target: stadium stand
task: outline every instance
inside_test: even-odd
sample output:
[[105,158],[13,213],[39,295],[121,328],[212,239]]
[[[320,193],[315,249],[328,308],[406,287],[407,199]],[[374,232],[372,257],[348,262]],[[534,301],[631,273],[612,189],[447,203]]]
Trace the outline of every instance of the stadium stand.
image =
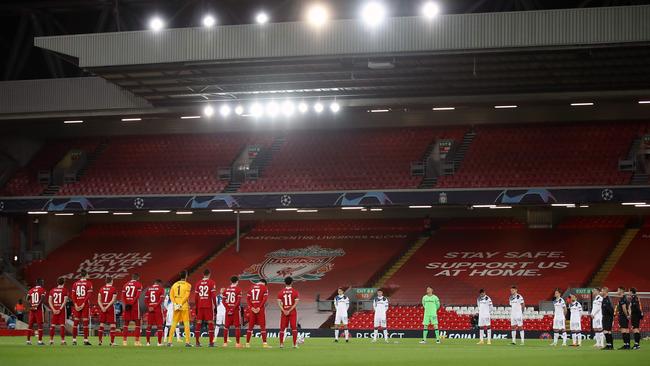
[[630,243],[609,274],[603,283],[611,289],[615,289],[619,286],[631,287],[635,287],[641,291],[647,291],[650,287],[650,278],[647,271],[647,259],[650,252],[650,224],[646,222],[644,226]]
[[96,287],[100,286],[105,275],[110,274],[116,277],[116,285],[120,286],[131,272],[139,272],[145,285],[157,278],[165,282],[172,281],[181,269],[190,268],[224,244],[235,232],[235,226],[229,223],[197,222],[186,223],[176,222],[141,222],[139,223],[116,223],[91,225],[79,235],[53,251],[42,261],[33,263],[25,268],[25,278],[32,284],[36,278],[45,278],[47,286],[51,286],[59,276],[71,277],[77,275],[77,271],[83,268],[87,269],[90,277]]
[[[204,266],[211,270],[219,285],[225,286],[229,277],[233,275],[240,275],[243,288],[248,288],[249,282],[257,273],[262,272],[273,278],[269,279],[272,297],[279,290],[281,281],[289,274],[298,280],[296,287],[300,293],[302,302],[314,302],[317,296],[323,299],[330,298],[335,292],[338,286],[364,286],[375,277],[385,264],[400,254],[421,231],[421,222],[414,220],[310,220],[308,221],[270,221],[257,224],[241,241],[240,253],[236,253],[236,248],[232,246]],[[320,256],[315,252],[276,253],[282,250],[314,249],[314,245],[326,250],[339,252]],[[202,267],[190,278],[190,282],[200,279]]]
[[[461,224],[452,222],[442,226],[430,239],[385,285],[395,303],[410,304],[419,301],[427,285],[431,285],[446,306],[473,304],[480,288],[485,288],[496,304],[507,304],[510,285],[518,285],[528,304],[536,304],[540,301],[549,299],[555,287],[583,287],[598,268],[623,231],[624,220],[595,218],[578,220],[566,228],[544,229],[527,229],[522,226],[507,228],[497,221],[490,228],[489,220],[478,220],[473,229],[469,220]],[[605,223],[602,227],[595,224],[601,220]]]
[[416,188],[423,177],[410,175],[410,162],[422,159],[429,145],[435,142],[436,138],[447,138],[461,141],[465,128],[436,129],[432,128],[391,128],[387,129],[291,132],[287,135],[285,144],[272,160],[269,166],[258,180],[247,182],[239,190],[245,192],[341,190]]
[[58,195],[82,195],[99,194],[104,195],[196,193],[213,193],[222,191],[228,182],[217,179],[218,168],[229,168],[239,153],[249,144],[269,145],[272,140],[271,136],[240,133],[227,133],[216,135],[163,135],[114,137],[110,141],[106,149],[89,168],[85,176],[79,182],[65,185]]
[[537,186],[618,185],[628,184],[632,173],[618,171],[618,159],[626,156],[633,140],[637,136],[638,124],[620,122],[620,123],[552,125],[485,126],[475,127],[476,137],[471,145],[459,170],[453,175],[439,177],[438,187],[532,187]]

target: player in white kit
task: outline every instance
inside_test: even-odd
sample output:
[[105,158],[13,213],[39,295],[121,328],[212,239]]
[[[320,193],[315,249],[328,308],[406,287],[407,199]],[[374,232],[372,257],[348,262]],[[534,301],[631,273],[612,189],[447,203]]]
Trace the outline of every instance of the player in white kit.
[[476,344],[484,344],[484,329],[487,333],[487,344],[491,344],[491,338],[492,334],[491,329],[491,311],[493,306],[491,298],[486,294],[484,289],[481,289],[477,300],[478,314],[479,319],[478,322],[480,341]]
[[523,313],[523,309],[525,308],[524,297],[518,293],[518,289],[516,286],[512,286],[510,290],[511,296],[510,294],[509,303],[511,307],[511,324],[512,344],[516,346],[517,331],[519,331],[521,340],[521,345],[524,345],[524,340]]
[[582,340],[581,327],[582,307],[581,303],[577,301],[577,296],[574,294],[570,294],[571,302],[569,306],[570,316],[570,329],[572,336],[572,346],[577,347],[581,346]]
[[553,299],[554,311],[553,325],[554,335],[553,342],[550,346],[556,346],[559,338],[561,332],[563,341],[563,346],[567,346],[566,319],[567,308],[565,302],[561,295],[560,289],[555,289],[554,294],[554,301]]
[[[167,294],[163,302],[163,306],[166,314],[165,319],[164,335],[163,339],[168,339],[168,334],[172,323],[174,310],[174,305],[170,298],[168,294],[168,289]],[[180,329],[177,327],[175,330],[176,337],[178,342],[182,341],[180,333]]]
[[338,342],[339,336],[339,330],[344,328],[345,339],[346,343],[349,342],[348,317],[348,311],[350,303],[349,299],[342,288],[338,288],[337,292],[338,292],[333,301],[335,310],[335,342]]
[[225,290],[224,288],[220,288],[219,294],[217,294],[216,304],[217,304],[216,312],[215,331],[215,340],[218,336],[219,330],[224,326],[225,322],[226,309],[223,303],[223,294]]
[[600,288],[594,288],[592,291],[592,296],[593,298],[591,314],[592,320],[592,330],[594,331],[595,335],[594,334],[595,342],[594,347],[601,348],[605,347],[605,339],[604,341],[603,327],[602,306],[603,298],[600,292]]
[[382,290],[377,290],[377,297],[373,300],[374,318],[374,330],[372,342],[376,342],[378,338],[378,330],[383,328],[383,333],[385,342],[388,343],[387,318],[387,313],[389,306],[389,302],[388,298],[384,297]]

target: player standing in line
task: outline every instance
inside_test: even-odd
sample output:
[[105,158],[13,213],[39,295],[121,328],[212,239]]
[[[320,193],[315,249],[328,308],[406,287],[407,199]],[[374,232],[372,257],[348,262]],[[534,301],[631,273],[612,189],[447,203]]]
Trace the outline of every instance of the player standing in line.
[[226,309],[223,302],[223,298],[225,290],[225,288],[220,288],[219,293],[216,297],[216,319],[215,324],[216,322],[215,333],[215,340],[218,336],[219,330],[224,327],[225,321]]
[[606,343],[604,350],[613,350],[613,338],[612,333],[615,311],[610,298],[608,295],[608,288],[604,286],[601,290],[601,295],[603,299],[601,307],[602,312],[603,324],[603,331]]
[[109,325],[110,346],[114,346],[114,342],[116,327],[116,321],[114,304],[117,300],[117,290],[113,285],[113,280],[111,276],[106,276],[106,284],[100,288],[97,298],[97,302],[100,309],[99,316],[99,328],[98,333],[99,341],[98,345],[101,347],[103,340],[105,325]]
[[89,312],[91,295],[93,292],[93,287],[91,282],[87,278],[88,274],[86,270],[82,270],[80,273],[81,278],[73,283],[71,296],[73,301],[73,324],[72,345],[77,345],[77,338],[79,322],[82,321],[84,339],[83,344],[87,346],[91,345],[88,340],[89,332]]
[[634,336],[634,343],[633,350],[640,350],[640,339],[641,341],[640,332],[640,323],[644,316],[643,314],[642,307],[640,300],[637,295],[637,288],[631,288],[630,291],[631,295],[630,300],[630,304],[631,322],[633,330]]
[[572,346],[577,347],[581,346],[582,342],[581,325],[582,311],[583,309],[581,303],[577,301],[577,296],[574,294],[570,294],[571,302],[569,306],[570,314],[570,329],[572,336]]
[[491,312],[493,305],[491,298],[486,294],[484,289],[479,290],[479,296],[477,299],[478,315],[479,319],[478,322],[480,341],[476,344],[484,344],[484,329],[487,334],[487,344],[490,345],[492,336],[491,327]]
[[618,349],[625,350],[630,350],[630,316],[631,318],[630,309],[630,305],[628,296],[624,287],[620,286],[618,289],[617,295],[620,297],[616,310],[618,317],[619,326],[624,345]]
[[142,284],[139,281],[139,274],[133,273],[130,280],[123,286],[122,293],[122,301],[124,304],[124,309],[122,317],[123,319],[123,327],[122,331],[123,335],[123,346],[127,346],[127,339],[130,322],[135,322],[135,346],[141,346],[140,340],[141,324],[139,301],[143,288]]
[[554,338],[553,342],[550,346],[556,346],[561,332],[562,332],[563,346],[567,346],[566,319],[567,307],[564,299],[563,299],[559,288],[556,288],[554,292],[554,298],[553,302],[554,308],[554,315],[553,322]]
[[348,318],[348,313],[350,302],[349,298],[345,294],[343,288],[337,288],[337,294],[334,299],[333,302],[335,310],[335,338],[334,342],[338,342],[340,329],[343,329],[346,343],[350,342],[349,341]]
[[266,286],[267,280],[261,279],[260,281],[252,285],[247,294],[247,301],[249,308],[249,312],[248,327],[246,337],[246,348],[250,348],[250,341],[255,324],[259,325],[261,333],[263,345],[263,348],[272,348],[267,343],[266,319],[265,316],[265,308],[268,298],[268,290]]
[[383,296],[383,292],[380,288],[377,292],[377,297],[373,300],[374,318],[374,330],[372,342],[376,342],[378,338],[378,330],[383,328],[383,334],[385,342],[388,344],[389,340],[387,328],[387,313],[389,306],[389,299]]
[[37,326],[38,345],[44,345],[42,340],[43,336],[44,305],[44,301],[46,297],[46,291],[44,287],[44,279],[37,279],[34,287],[29,290],[26,297],[26,302],[29,307],[29,317],[27,339],[27,345],[32,345],[31,338],[33,331],[33,325]]
[[173,304],[173,317],[167,341],[167,346],[172,347],[172,335],[176,330],[178,323],[182,321],[184,329],[185,343],[185,347],[192,347],[190,341],[191,337],[189,300],[191,293],[192,286],[186,280],[188,276],[188,272],[184,270],[180,272],[180,279],[172,285],[169,296],[171,301]]
[[509,303],[511,307],[511,325],[512,345],[516,345],[517,332],[518,330],[520,335],[521,341],[521,345],[524,345],[525,334],[523,324],[523,312],[525,305],[523,296],[518,293],[518,289],[516,286],[512,286],[510,290],[511,294],[509,298]]
[[241,315],[240,308],[242,293],[241,289],[238,285],[239,280],[237,276],[232,276],[230,280],[231,284],[224,292],[224,305],[226,309],[225,324],[223,337],[224,341],[223,347],[228,347],[228,336],[230,327],[235,326],[236,348],[241,348],[240,340],[241,336]]
[[592,322],[592,329],[594,333],[595,342],[594,347],[600,348],[604,347],[603,320],[602,309],[602,305],[603,299],[601,295],[601,290],[598,288],[594,288],[592,291],[592,295],[593,297],[591,314]]
[[202,326],[203,322],[207,322],[209,335],[209,347],[214,347],[214,338],[215,334],[214,321],[214,316],[216,297],[216,284],[210,277],[211,273],[209,269],[205,269],[203,273],[203,278],[198,283],[195,288],[195,303],[196,309],[195,326],[194,330],[195,332],[196,346],[201,348],[200,339]]
[[424,308],[423,329],[423,338],[420,344],[426,344],[426,340],[428,335],[428,329],[431,324],[434,328],[434,332],[436,340],[436,343],[440,344],[440,339],[439,334],[437,313],[440,307],[440,301],[438,297],[433,294],[433,290],[430,286],[426,288],[426,293],[422,299],[422,304]]
[[61,276],[57,281],[57,287],[50,289],[48,296],[48,304],[52,312],[50,323],[50,340],[49,344],[53,345],[54,341],[53,340],[55,332],[55,326],[60,326],[61,345],[66,345],[65,336],[65,322],[67,318],[66,304],[68,300],[68,290],[64,287],[65,283],[65,279]]
[[[163,338],[166,340],[168,337],[170,328],[173,321],[174,305],[171,300],[169,294],[168,290],[163,303],[165,319],[165,326]],[[177,342],[181,342],[180,330],[176,327],[175,332]]]
[[292,331],[293,343],[293,348],[298,348],[297,343],[298,338],[297,325],[297,312],[296,308],[299,302],[299,293],[292,287],[293,279],[290,277],[286,277],[284,281],[286,286],[278,293],[277,302],[281,312],[279,335],[280,339],[280,348],[284,348],[284,342],[286,329],[289,325]]
[[164,299],[165,293],[161,280],[158,279],[154,281],[153,285],[149,287],[145,293],[145,304],[147,308],[146,317],[147,321],[146,336],[146,345],[150,347],[150,340],[152,328],[155,328],[158,342],[157,346],[163,346],[163,324],[162,303]]

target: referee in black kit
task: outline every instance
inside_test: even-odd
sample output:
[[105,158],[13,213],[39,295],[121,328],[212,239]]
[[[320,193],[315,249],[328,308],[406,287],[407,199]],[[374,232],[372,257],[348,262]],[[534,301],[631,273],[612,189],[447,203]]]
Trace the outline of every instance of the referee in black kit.
[[617,293],[620,298],[617,307],[616,312],[618,316],[619,326],[624,345],[618,349],[622,350],[630,350],[630,335],[629,331],[630,321],[630,315],[629,300],[625,288],[620,286]]
[[630,301],[629,306],[631,318],[631,326],[634,336],[634,345],[632,349],[636,350],[640,349],[640,323],[643,318],[643,312],[641,304],[639,299],[637,295],[637,288],[630,288]]
[[601,296],[603,297],[602,306],[602,313],[603,319],[602,323],[604,336],[605,336],[606,344],[603,350],[613,350],[613,337],[612,332],[614,317],[614,308],[611,301],[610,297],[608,295],[608,287],[603,287],[601,291]]

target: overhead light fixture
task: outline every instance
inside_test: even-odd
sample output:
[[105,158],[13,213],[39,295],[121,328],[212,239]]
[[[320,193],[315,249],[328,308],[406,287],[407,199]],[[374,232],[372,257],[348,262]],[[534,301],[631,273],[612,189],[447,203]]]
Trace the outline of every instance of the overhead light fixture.
[[64,124],[79,124],[85,122],[82,120],[66,120],[65,119]]
[[313,107],[315,112],[319,114],[323,112],[324,108],[323,104],[320,102],[316,102]]
[[134,213],[130,212],[114,212],[113,215],[120,216],[124,216],[131,215]]
[[513,109],[519,107],[516,105],[496,105],[495,104],[494,109]]
[[31,215],[45,215],[49,213],[46,211],[28,211],[28,214]]
[[455,107],[435,107],[431,109],[434,111],[448,111],[455,110]]
[[212,209],[211,211],[216,213],[225,212],[231,212],[234,210],[230,209]]
[[213,27],[216,23],[216,19],[211,15],[206,15],[205,17],[204,15],[202,22],[203,26],[209,28]]
[[269,20],[269,16],[264,12],[259,12],[256,16],[256,18],[255,19],[258,24],[266,24]]
[[242,105],[237,105],[234,110],[235,114],[239,116],[240,116],[244,113],[244,109]]
[[384,108],[382,109],[372,109],[368,110],[368,112],[373,113],[383,113],[390,112],[390,109]]
[[491,209],[510,209],[513,207],[511,206],[503,206],[495,205],[495,206],[488,208]]
[[333,113],[337,113],[339,112],[341,107],[340,106],[338,102],[335,101],[331,103],[329,107],[331,112]]
[[107,214],[110,212],[107,210],[92,210],[87,212],[90,214]]
[[309,24],[315,27],[320,27],[324,25],[328,21],[329,17],[329,13],[326,7],[320,4],[315,4],[310,7],[307,12],[307,20]]
[[383,209],[381,208],[370,208],[370,211],[377,212],[383,211]]
[[579,102],[577,103],[572,103],[569,105],[574,106],[592,106],[595,104],[592,102]]
[[316,209],[300,209],[296,211],[299,213],[315,213],[319,211]]
[[276,208],[275,211],[298,211],[298,209],[296,208]]
[[55,213],[55,216],[72,216],[75,214],[73,213]]
[[199,115],[192,115],[190,116],[182,116],[179,118],[184,119],[199,119],[202,117]]
[[386,16],[386,9],[383,4],[375,1],[364,4],[361,10],[361,17],[364,23],[369,26],[373,27],[377,26],[383,22]]
[[440,11],[439,6],[435,3],[431,1],[427,1],[422,7],[422,15],[428,19],[432,19],[436,17],[439,13]]
[[364,207],[356,206],[345,206],[340,208],[343,210],[360,210],[364,209]]
[[240,211],[236,211],[236,213],[245,214],[252,214],[256,212],[253,210],[238,210]]
[[262,116],[264,112],[264,108],[260,103],[256,102],[252,104],[249,109],[250,111],[250,113],[253,117],[258,118]]
[[639,103],[637,104],[650,104],[650,100],[641,100],[637,102]]
[[140,121],[143,119],[138,117],[134,117],[132,118],[122,118],[121,121],[126,122]]
[[633,206],[642,205],[646,204],[646,202],[624,202],[620,204],[623,206]]
[[203,114],[207,117],[210,117],[214,115],[214,108],[210,105],[206,105],[203,110]]
[[633,207],[645,208],[650,207],[650,204],[644,204],[640,205],[636,205]]
[[567,203],[555,203],[550,205],[553,207],[562,207],[571,208],[575,208],[576,206],[575,204]]
[[428,209],[433,207],[430,205],[409,205],[411,206],[407,206],[411,209]]
[[163,20],[159,17],[153,17],[149,22],[149,28],[154,31],[159,31],[163,29],[165,25]]
[[300,102],[298,106],[298,109],[301,114],[304,114],[308,112],[309,108],[306,102]]
[[591,207],[587,204],[581,204],[580,203],[579,208],[588,208]]
[[160,209],[156,210],[151,210],[147,211],[150,213],[169,213],[172,211],[170,210],[163,209]]
[[224,118],[229,116],[231,112],[231,109],[229,105],[225,104],[221,106],[219,112],[222,117],[224,117]]
[[496,207],[496,205],[492,204],[479,204],[477,205],[472,205],[472,208],[489,208]]
[[191,215],[194,213],[191,211],[176,211],[175,214],[178,215]]
[[283,102],[281,107],[282,113],[284,116],[289,117],[293,115],[295,110],[295,105],[292,101],[288,100]]

